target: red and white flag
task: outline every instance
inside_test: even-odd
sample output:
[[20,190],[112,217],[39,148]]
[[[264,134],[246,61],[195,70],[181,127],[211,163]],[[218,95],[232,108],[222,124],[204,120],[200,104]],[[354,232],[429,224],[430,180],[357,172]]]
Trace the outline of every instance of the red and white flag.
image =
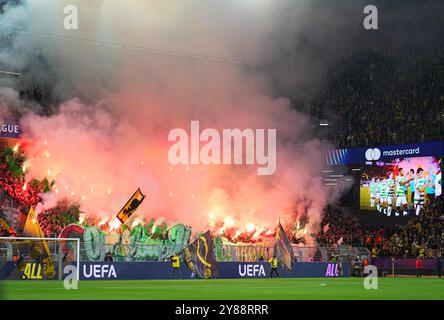
[[326,224],[323,228],[323,232],[324,234],[328,232],[327,231],[329,230],[329,224]]
[[340,246],[343,242],[343,237],[341,237],[337,242],[338,246]]

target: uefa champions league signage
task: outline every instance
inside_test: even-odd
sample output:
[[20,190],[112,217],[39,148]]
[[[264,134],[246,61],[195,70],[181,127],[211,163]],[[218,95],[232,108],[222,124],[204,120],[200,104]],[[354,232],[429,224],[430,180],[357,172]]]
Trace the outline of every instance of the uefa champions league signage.
[[[124,262],[80,261],[80,280],[130,280],[153,279],[168,279],[171,275],[171,266],[170,262],[157,261],[143,262]],[[323,278],[340,277],[338,263],[322,262],[293,262],[291,272],[289,272],[281,266],[278,267],[281,278]],[[219,262],[219,273],[218,278],[223,279],[256,278],[269,278],[270,264],[267,262],[247,263],[243,262]],[[180,267],[183,279],[191,279],[194,277],[191,272],[183,262]],[[347,277],[350,275],[348,262],[343,262],[343,276]],[[67,273],[62,275],[67,278]]]
[[20,135],[20,128],[18,124],[8,123],[0,123],[0,137],[11,138],[18,138]]

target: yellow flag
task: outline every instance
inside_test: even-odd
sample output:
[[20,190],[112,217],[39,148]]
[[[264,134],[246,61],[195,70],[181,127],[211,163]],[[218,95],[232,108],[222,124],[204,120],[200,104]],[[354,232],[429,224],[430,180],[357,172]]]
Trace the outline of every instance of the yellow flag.
[[[30,207],[23,231],[24,236],[29,237],[39,238],[43,238],[46,236],[42,230],[38,221],[37,216],[34,209]],[[46,258],[43,259],[43,268],[44,274],[52,278],[55,274],[55,270],[54,265],[51,258],[51,254],[46,240],[42,240],[40,247],[37,243],[34,248],[40,252],[44,251],[46,254]]]
[[136,210],[140,204],[141,204],[145,197],[142,193],[139,187],[137,190],[132,196],[129,200],[120,211],[117,215],[116,218],[123,224]]
[[41,238],[45,237],[45,236],[41,228],[37,219],[37,216],[33,208],[31,207],[28,213],[23,232],[24,236],[29,237],[34,237]]

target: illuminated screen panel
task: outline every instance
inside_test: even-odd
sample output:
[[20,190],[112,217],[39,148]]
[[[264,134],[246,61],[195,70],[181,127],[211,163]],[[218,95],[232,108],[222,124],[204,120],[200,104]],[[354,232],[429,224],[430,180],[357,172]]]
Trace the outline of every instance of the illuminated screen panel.
[[396,159],[386,162],[377,162],[363,167],[360,182],[360,209],[372,211],[378,214],[391,216],[402,215],[420,215],[424,207],[433,202],[436,197],[440,197],[442,192],[441,169],[441,159],[434,157],[413,157]]

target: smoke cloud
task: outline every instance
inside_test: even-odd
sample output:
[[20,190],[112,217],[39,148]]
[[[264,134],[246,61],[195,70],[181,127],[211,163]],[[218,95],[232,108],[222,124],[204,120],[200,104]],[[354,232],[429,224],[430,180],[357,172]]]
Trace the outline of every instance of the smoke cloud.
[[[28,179],[48,177],[55,180],[53,191],[45,195],[43,207],[49,208],[64,197],[78,202],[86,216],[112,218],[138,186],[148,196],[137,211],[137,217],[154,218],[163,217],[170,223],[183,222],[194,227],[196,231],[206,227],[210,220],[230,219],[242,229],[250,225],[273,227],[279,218],[291,223],[305,214],[310,218],[309,230],[314,231],[321,218],[322,209],[333,196],[324,187],[320,173],[324,167],[324,152],[330,146],[310,136],[310,118],[292,108],[288,98],[276,94],[276,84],[294,82],[296,90],[319,79],[311,73],[279,74],[265,66],[247,66],[227,58],[272,62],[283,65],[292,60],[297,67],[308,63],[307,51],[301,50],[300,56],[285,57],[277,63],[279,47],[286,46],[287,37],[273,38],[280,29],[288,38],[307,28],[307,17],[296,24],[293,31],[284,30],[277,19],[285,8],[267,0],[247,1],[169,1],[159,0],[122,2],[118,0],[70,1],[39,0],[7,5],[0,17],[0,37],[5,45],[0,48],[0,64],[22,73],[20,80],[1,80],[0,103],[3,119],[10,110],[18,110],[25,137],[32,141],[26,152],[29,157]],[[189,129],[191,120],[199,120],[202,128],[277,129],[277,167],[274,176],[257,176],[255,166],[237,165],[208,165],[171,166],[168,162],[168,132],[175,128]],[[76,41],[63,35],[72,37],[219,57],[227,57],[225,62],[161,52],[157,54],[129,48],[117,48],[109,45]],[[15,90],[24,87],[50,91],[47,105],[24,103]],[[74,3],[79,9],[79,30],[63,30],[63,6]],[[300,17],[313,10],[312,1],[298,3],[294,8]],[[56,39],[23,30],[60,34]],[[315,60],[311,67],[319,71],[326,60]],[[300,47],[304,41],[300,40],[292,42]]]

